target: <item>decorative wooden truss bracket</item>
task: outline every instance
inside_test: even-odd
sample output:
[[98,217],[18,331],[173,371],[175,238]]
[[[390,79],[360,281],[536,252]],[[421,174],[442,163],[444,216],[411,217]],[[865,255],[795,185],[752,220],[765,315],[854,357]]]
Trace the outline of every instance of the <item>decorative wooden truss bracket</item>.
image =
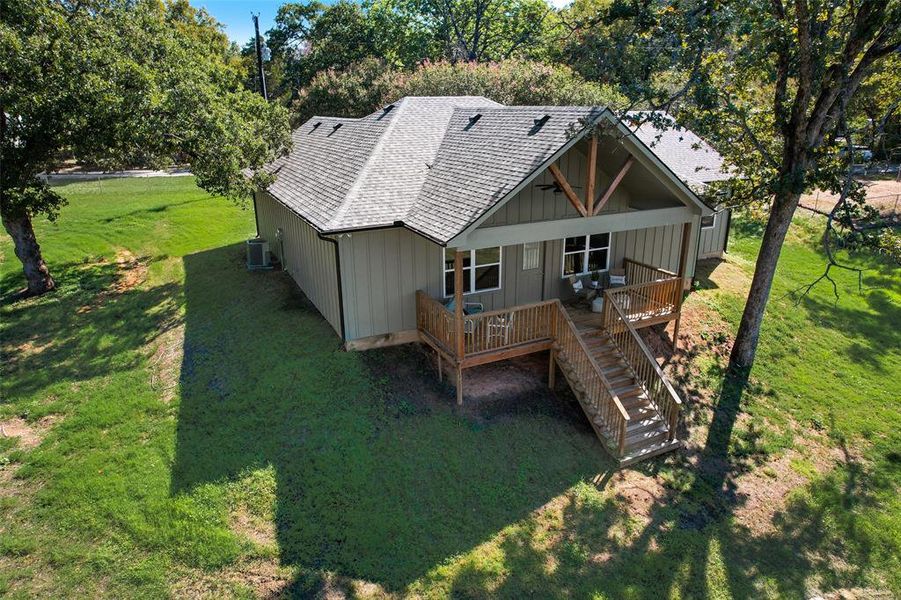
[[605,191],[595,197],[595,185],[598,141],[596,137],[591,137],[588,161],[588,169],[585,201],[583,202],[576,193],[556,164],[550,164],[549,169],[554,179],[560,187],[568,200],[580,215],[584,217],[597,215],[609,201],[615,191],[634,163],[634,157],[630,155]]

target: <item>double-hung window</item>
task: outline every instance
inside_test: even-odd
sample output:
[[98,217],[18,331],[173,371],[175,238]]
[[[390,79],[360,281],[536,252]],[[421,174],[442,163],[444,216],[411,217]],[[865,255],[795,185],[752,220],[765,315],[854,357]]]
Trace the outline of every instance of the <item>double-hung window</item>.
[[[467,294],[495,290],[501,288],[501,247],[492,247],[483,249],[463,251],[463,293]],[[454,263],[455,249],[445,249],[443,265],[444,277],[444,292],[445,298],[454,295]]]
[[564,242],[563,264],[562,268],[563,276],[582,275],[598,271],[603,271],[608,269],[610,238],[610,233],[602,233],[566,238]]

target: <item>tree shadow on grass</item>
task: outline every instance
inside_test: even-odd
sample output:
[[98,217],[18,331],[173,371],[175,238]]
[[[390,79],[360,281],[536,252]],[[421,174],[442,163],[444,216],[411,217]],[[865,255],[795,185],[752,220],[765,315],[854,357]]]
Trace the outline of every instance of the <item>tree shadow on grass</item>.
[[[341,352],[337,337],[283,273],[246,273],[242,267],[242,248],[233,246],[186,257],[186,332],[172,492],[178,493],[203,483],[234,480],[250,469],[273,466],[276,475],[275,520],[280,562],[299,569],[288,593],[306,598],[335,583],[327,574],[374,582],[395,593],[433,586],[455,597],[616,597],[657,598],[671,593],[685,597],[806,597],[811,576],[831,572],[836,538],[854,539],[851,557],[863,566],[872,561],[853,510],[839,520],[837,531],[823,532],[822,522],[867,499],[851,464],[814,485],[814,494],[789,501],[770,532],[751,532],[733,518],[744,500],[735,479],[756,465],[755,436],[737,427],[743,406],[762,391],[739,377],[723,387],[716,401],[705,443],[698,449],[641,464],[635,469],[668,484],[639,521],[620,496],[583,493],[593,476],[612,468],[590,431],[549,410],[497,410],[485,419],[454,409],[449,389],[438,384],[429,362],[398,348],[365,355]],[[824,578],[832,587],[861,581],[863,567]],[[547,523],[535,510],[549,502],[562,503],[560,522]],[[408,362],[409,376],[399,385],[387,365]]]
[[[580,501],[578,495],[564,507],[562,520],[549,531],[536,528],[533,519],[505,534],[497,547],[504,568],[486,572],[479,564],[465,564],[450,585],[455,597],[637,598],[684,597],[698,598],[719,597],[755,598],[762,597],[809,598],[812,580],[825,589],[856,586],[866,583],[865,571],[875,563],[872,541],[866,532],[866,516],[858,512],[892,487],[888,482],[864,478],[858,465],[849,455],[831,474],[812,483],[811,492],[788,500],[784,509],[775,514],[772,528],[753,531],[735,521],[735,512],[745,501],[735,479],[750,469],[747,453],[735,451],[735,439],[742,434],[737,423],[747,396],[761,391],[740,377],[731,379],[720,392],[705,442],[695,455],[692,451],[641,464],[635,469],[660,481],[670,481],[668,489],[654,499],[637,531],[634,513],[623,510],[622,483],[614,500],[607,496],[603,503]],[[849,566],[842,571],[836,570],[835,556],[845,556]],[[829,532],[823,527],[826,521],[833,524]]]
[[898,326],[901,321],[901,305],[893,301],[887,289],[889,285],[897,286],[897,273],[894,283],[887,278],[880,278],[886,289],[870,289],[864,292],[866,307],[857,308],[837,303],[830,299],[808,295],[801,298],[800,305],[808,312],[808,318],[822,326],[838,330],[854,340],[849,347],[836,350],[843,353],[848,360],[864,365],[880,373],[885,373],[886,369],[884,359],[887,350],[901,348],[901,330]]
[[[421,390],[392,386],[390,378],[378,376],[378,360],[408,360],[403,350],[366,355],[343,352],[335,334],[284,273],[247,273],[243,267],[243,248],[232,246],[185,256],[185,333],[172,493],[183,492],[203,483],[235,479],[248,470],[273,465],[276,475],[275,521],[280,562],[302,568],[290,592],[308,596],[322,586],[321,571],[374,582],[398,592],[447,559],[474,547],[579,482],[613,466],[587,427],[575,431],[571,422],[540,411],[513,412],[502,418],[477,421],[454,408],[452,396],[437,383],[434,373],[420,373]],[[445,397],[447,402],[423,401],[423,396]]]
[[[19,299],[14,292],[21,283],[21,274],[17,272],[5,275],[0,286],[5,293],[2,307],[3,333],[2,358],[4,382],[15,395],[30,395],[59,384],[90,380],[117,370],[133,368],[142,360],[134,351],[141,348],[178,323],[178,285],[166,284],[150,287],[123,285],[127,272],[114,262],[57,265],[54,270],[57,289],[39,298]],[[146,265],[150,259],[136,259]]]

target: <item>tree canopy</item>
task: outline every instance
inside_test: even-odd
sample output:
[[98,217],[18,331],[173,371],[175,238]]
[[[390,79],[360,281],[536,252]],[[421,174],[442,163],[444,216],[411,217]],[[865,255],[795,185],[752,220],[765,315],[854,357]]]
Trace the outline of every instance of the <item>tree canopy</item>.
[[39,293],[55,285],[41,257],[29,220],[38,213],[54,217],[64,200],[37,175],[54,167],[63,153],[72,153],[82,161],[108,168],[136,165],[153,167],[187,161],[203,189],[236,199],[247,197],[256,185],[267,183],[262,173],[246,178],[244,169],[254,170],[287,150],[290,142],[287,111],[264,100],[241,85],[241,66],[221,28],[204,12],[193,9],[186,0],[163,4],[150,0],[91,0],[73,3],[62,1],[3,0],[0,21],[0,100],[2,107],[2,216],[4,225],[16,243],[16,253],[24,264],[30,292]]
[[[391,69],[408,70],[428,62],[494,62],[515,58],[533,58],[545,55],[549,32],[555,25],[553,8],[544,0],[455,0],[451,2],[432,0],[368,0],[360,4],[345,0],[328,5],[312,0],[302,3],[287,2],[279,8],[274,27],[265,33],[265,42],[272,51],[272,60],[266,65],[267,79],[274,96],[287,105],[297,98],[299,91],[309,85],[317,73],[332,69],[341,71],[369,56],[377,56]],[[246,80],[253,85],[256,75],[252,41],[244,47]]]
[[507,105],[557,105],[566,104],[601,105],[620,110],[629,101],[610,87],[587,81],[565,66],[522,60],[509,60],[498,63],[448,62],[427,63],[411,71],[395,69],[382,60],[370,57],[343,70],[331,69],[317,74],[309,85],[302,90],[293,110],[299,123],[316,114],[355,117],[363,116],[403,96],[480,95]]

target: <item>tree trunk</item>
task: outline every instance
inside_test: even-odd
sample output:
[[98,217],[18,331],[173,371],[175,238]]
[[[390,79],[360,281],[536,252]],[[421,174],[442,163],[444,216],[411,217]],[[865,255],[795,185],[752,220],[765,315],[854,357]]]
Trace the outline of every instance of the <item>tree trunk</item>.
[[730,357],[730,369],[748,370],[752,365],[755,357],[763,315],[767,304],[778,259],[793,216],[801,195],[793,191],[786,190],[775,197],[760,248],[750,289],[740,324]]
[[55,288],[55,283],[41,254],[40,247],[36,239],[30,217],[26,214],[19,216],[12,216],[5,214],[1,215],[4,227],[14,241],[15,253],[22,263],[24,272],[27,282],[27,295],[40,295]]

